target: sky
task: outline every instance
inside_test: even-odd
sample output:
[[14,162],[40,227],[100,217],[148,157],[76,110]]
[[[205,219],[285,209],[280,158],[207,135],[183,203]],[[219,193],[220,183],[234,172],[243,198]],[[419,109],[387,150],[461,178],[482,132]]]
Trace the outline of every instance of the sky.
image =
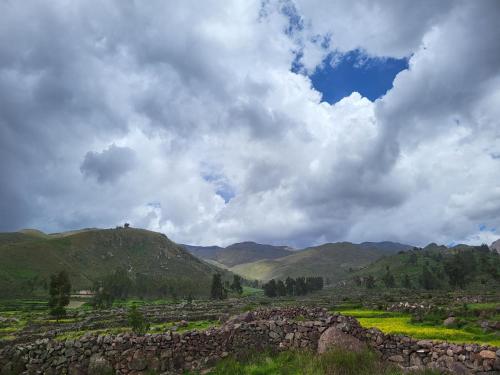
[[113,227],[125,223],[162,232],[177,242],[206,245],[223,245],[246,240],[300,247],[331,241],[396,241],[422,246],[428,243],[490,243],[500,236],[500,4],[497,0],[468,1],[359,0],[354,7],[351,1],[289,0],[202,1],[62,0],[45,1],[0,1],[0,231],[34,228],[54,232],[86,227]]

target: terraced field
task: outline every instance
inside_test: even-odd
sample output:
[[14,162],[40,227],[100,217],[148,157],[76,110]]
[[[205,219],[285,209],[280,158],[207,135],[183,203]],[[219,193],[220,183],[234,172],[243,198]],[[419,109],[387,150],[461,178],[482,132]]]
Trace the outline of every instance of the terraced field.
[[[344,308],[335,309],[345,315],[349,315],[357,318],[361,325],[365,327],[375,327],[388,334],[399,334],[408,335],[418,339],[424,339],[445,341],[457,343],[479,343],[492,345],[496,346],[500,346],[500,332],[497,330],[486,330],[480,326],[481,318],[472,313],[466,316],[459,316],[456,313],[457,323],[452,326],[447,327],[443,325],[442,320],[438,320],[432,317],[426,319],[424,318],[422,322],[416,321],[415,317],[408,313],[391,312],[380,310],[375,310],[360,308],[353,308],[348,306]],[[468,305],[468,311],[490,311],[494,309],[495,313],[491,315],[488,319],[496,322],[500,322],[500,314],[495,311],[500,305],[495,303],[487,304],[474,304]]]

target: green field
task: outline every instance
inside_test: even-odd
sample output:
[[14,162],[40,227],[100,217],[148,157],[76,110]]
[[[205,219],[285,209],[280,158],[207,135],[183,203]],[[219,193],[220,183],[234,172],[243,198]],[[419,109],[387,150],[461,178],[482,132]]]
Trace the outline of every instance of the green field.
[[341,308],[337,310],[343,314],[355,317],[363,327],[369,328],[374,327],[379,329],[386,334],[403,334],[418,339],[423,339],[445,341],[456,343],[479,343],[500,346],[500,336],[494,332],[490,333],[485,333],[477,324],[475,318],[462,318],[463,324],[460,328],[443,326],[440,322],[428,322],[418,323],[412,321],[412,316],[408,314],[358,308],[354,309],[350,308],[344,309]]

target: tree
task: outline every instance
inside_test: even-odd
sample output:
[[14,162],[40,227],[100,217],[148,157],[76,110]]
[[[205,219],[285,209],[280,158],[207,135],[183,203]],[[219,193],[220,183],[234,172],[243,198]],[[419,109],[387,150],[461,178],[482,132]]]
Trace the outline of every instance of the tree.
[[285,285],[282,280],[278,280],[278,281],[276,284],[276,290],[277,296],[286,296],[287,294],[286,286]]
[[429,264],[425,264],[422,269],[422,273],[420,279],[420,283],[423,288],[427,290],[430,290],[439,288],[440,284],[440,283],[438,279],[430,269],[428,265]]
[[285,281],[286,292],[288,296],[292,296],[295,295],[295,280],[289,277],[287,277],[287,279]]
[[296,289],[296,295],[303,295],[307,294],[307,288],[306,284],[305,279],[304,277],[297,277],[295,281]]
[[365,280],[365,285],[367,289],[371,289],[375,287],[375,280],[373,276],[372,275],[368,275]]
[[354,279],[354,284],[355,282],[356,286],[361,286],[362,284],[362,280],[360,276],[356,276]]
[[410,251],[410,252],[407,263],[410,265],[417,265],[418,261],[418,256],[414,249],[413,251]]
[[386,273],[383,275],[382,280],[385,285],[387,288],[391,288],[395,287],[395,279],[390,270],[390,268],[388,265],[386,268]]
[[227,298],[227,291],[224,289],[222,281],[221,276],[220,274],[214,274],[212,279],[211,292],[211,298],[214,299],[219,299],[221,300]]
[[130,309],[128,315],[128,321],[129,325],[135,333],[139,334],[143,334],[147,332],[148,331],[150,326],[149,324],[143,315],[137,308],[134,304]]
[[408,274],[405,274],[403,279],[402,282],[402,286],[405,288],[410,289],[412,288],[412,284]]
[[456,254],[456,255],[447,257],[444,262],[444,269],[448,276],[449,280],[451,286],[456,287],[464,288],[468,282],[470,282],[473,274],[476,269],[476,260],[474,255],[472,251],[464,251]]
[[263,285],[264,293],[266,296],[271,297],[276,297],[277,295],[277,290],[276,281],[273,279],[272,278],[269,282]]
[[98,282],[94,284],[92,290],[94,293],[92,300],[92,304],[95,309],[100,309],[107,308],[111,307],[114,300],[113,296],[109,292],[109,290],[105,288],[103,284]]
[[240,276],[235,274],[234,276],[233,274],[233,281],[230,287],[232,291],[237,293],[241,295],[243,293],[243,289],[241,285],[241,278]]
[[50,275],[49,295],[50,293],[49,302],[50,314],[58,319],[66,315],[66,311],[65,308],[69,303],[70,298],[71,286],[68,274],[64,271],[62,271],[57,274]]

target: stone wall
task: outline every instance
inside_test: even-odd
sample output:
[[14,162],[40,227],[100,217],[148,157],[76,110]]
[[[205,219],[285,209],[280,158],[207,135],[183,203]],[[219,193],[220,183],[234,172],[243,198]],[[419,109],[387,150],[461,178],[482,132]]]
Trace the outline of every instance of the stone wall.
[[500,373],[500,352],[497,348],[475,345],[457,345],[414,340],[409,337],[386,335],[375,329],[363,329],[354,318],[329,314],[323,309],[293,308],[260,310],[243,314],[229,320],[221,327],[200,332],[192,331],[180,334],[169,332],[161,334],[139,336],[131,334],[108,335],[104,336],[86,335],[79,339],[62,342],[46,339],[39,340],[31,344],[5,347],[0,352],[0,366],[3,374],[104,374],[108,373],[127,374],[144,374],[149,370],[167,374],[181,373],[185,369],[200,369],[209,367],[218,360],[231,354],[240,355],[247,353],[250,348],[254,350],[268,349],[285,350],[291,348],[305,348],[315,350],[322,333],[330,327],[335,327],[351,337],[355,337],[380,353],[382,358],[404,367],[419,368],[423,367],[440,368],[457,374],[482,373],[491,374]]

